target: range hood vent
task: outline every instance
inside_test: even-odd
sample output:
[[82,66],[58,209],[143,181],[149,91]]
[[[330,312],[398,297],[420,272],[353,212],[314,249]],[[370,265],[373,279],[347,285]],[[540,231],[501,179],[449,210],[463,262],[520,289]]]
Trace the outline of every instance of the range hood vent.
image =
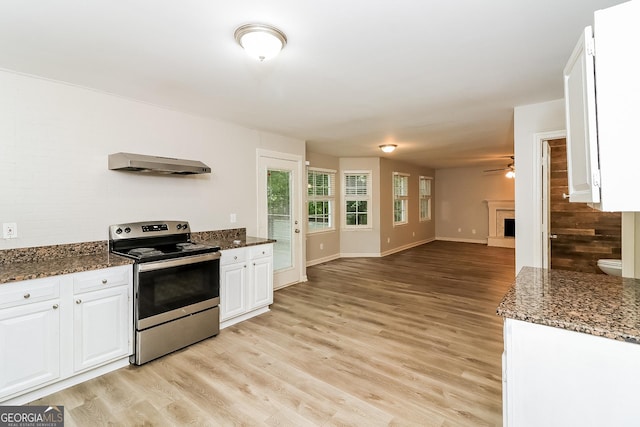
[[186,175],[211,173],[211,169],[206,165],[199,161],[163,157],[120,152],[109,155],[108,161],[110,170],[117,170],[130,171],[144,173]]

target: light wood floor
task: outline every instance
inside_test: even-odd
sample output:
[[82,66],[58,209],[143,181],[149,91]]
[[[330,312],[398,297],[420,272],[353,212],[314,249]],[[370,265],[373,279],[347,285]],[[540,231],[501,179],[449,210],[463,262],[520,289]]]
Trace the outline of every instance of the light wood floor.
[[308,268],[309,281],[277,291],[271,312],[221,331],[220,335],[139,367],[125,368],[41,399],[33,404],[65,405],[67,426],[116,425],[181,426],[185,425],[398,426],[501,426],[501,377],[502,319],[495,314],[497,305],[514,277],[514,250],[465,243],[435,242],[383,258],[343,259]]

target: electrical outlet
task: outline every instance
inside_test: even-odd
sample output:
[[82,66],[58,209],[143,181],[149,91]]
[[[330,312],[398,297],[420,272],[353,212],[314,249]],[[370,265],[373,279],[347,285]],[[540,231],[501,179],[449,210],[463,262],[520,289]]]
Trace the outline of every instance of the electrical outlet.
[[3,238],[6,239],[10,239],[17,238],[17,224],[15,223],[3,223]]
[[235,213],[231,213],[233,214],[230,214],[230,223],[236,223],[237,219],[237,215]]

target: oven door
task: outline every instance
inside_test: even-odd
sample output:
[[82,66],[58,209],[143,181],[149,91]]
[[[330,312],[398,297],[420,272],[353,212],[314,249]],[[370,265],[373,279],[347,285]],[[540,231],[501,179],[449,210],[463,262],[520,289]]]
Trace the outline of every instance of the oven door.
[[220,275],[219,271],[220,253],[216,252],[200,255],[190,256],[153,262],[136,264],[135,294],[136,298],[136,330],[141,330],[182,317],[219,305],[219,297]]

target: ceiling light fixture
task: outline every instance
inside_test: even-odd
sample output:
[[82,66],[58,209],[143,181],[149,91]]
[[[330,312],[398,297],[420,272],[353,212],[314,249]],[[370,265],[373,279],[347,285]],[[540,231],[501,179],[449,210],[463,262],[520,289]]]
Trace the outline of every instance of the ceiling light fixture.
[[384,145],[379,145],[379,148],[385,153],[390,153],[394,151],[397,147],[397,145],[395,144],[382,144]]
[[505,175],[506,177],[511,179],[515,178],[515,172],[512,168],[512,170],[507,171]]
[[249,55],[261,61],[267,60],[276,56],[284,48],[287,43],[287,38],[285,34],[275,27],[265,24],[257,24],[246,24],[241,26],[236,29],[234,35],[235,39],[240,46],[244,48]]

